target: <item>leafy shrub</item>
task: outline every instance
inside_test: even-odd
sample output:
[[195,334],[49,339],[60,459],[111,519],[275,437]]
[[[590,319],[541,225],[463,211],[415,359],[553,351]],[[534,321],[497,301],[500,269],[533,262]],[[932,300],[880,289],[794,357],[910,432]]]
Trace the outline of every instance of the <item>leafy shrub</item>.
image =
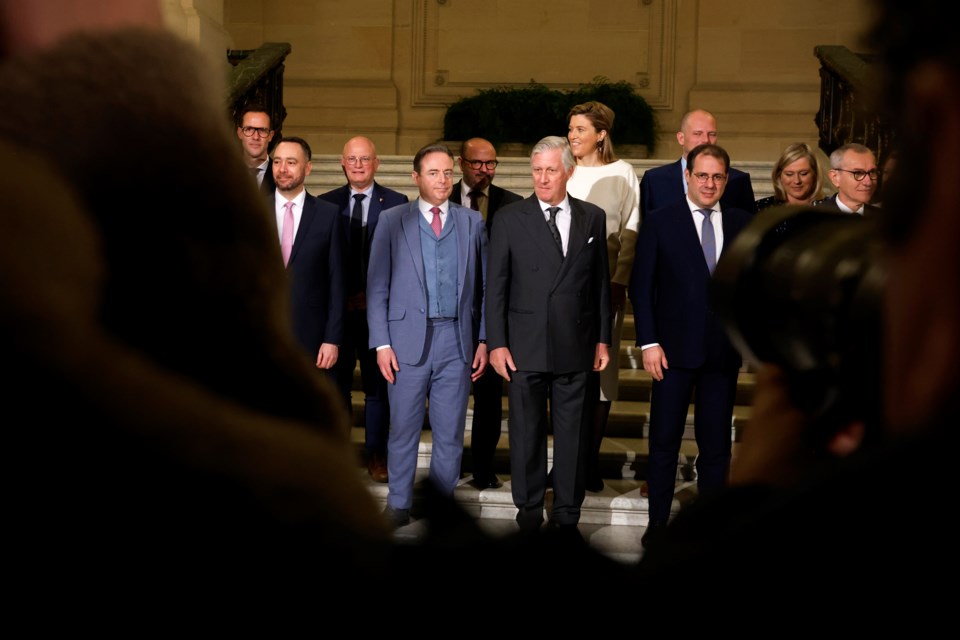
[[567,114],[573,106],[593,100],[601,102],[611,108],[616,116],[611,134],[615,146],[624,144],[645,145],[650,155],[654,152],[656,140],[656,119],[654,111],[629,83],[622,81],[613,83],[601,76],[590,82],[568,91],[552,90],[535,82],[519,87],[503,86],[480,90],[475,95],[462,98],[449,106],[444,117],[444,140],[461,141],[476,136],[488,139],[495,145],[507,142],[533,144],[548,135],[565,135],[568,127]]

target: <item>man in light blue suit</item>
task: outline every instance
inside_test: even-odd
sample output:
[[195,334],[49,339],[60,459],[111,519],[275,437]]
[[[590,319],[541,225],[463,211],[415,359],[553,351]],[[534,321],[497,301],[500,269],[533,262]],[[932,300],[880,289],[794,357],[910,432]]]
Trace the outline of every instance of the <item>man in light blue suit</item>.
[[366,291],[370,349],[377,349],[377,364],[388,384],[391,427],[388,442],[389,489],[385,516],[395,528],[409,523],[420,438],[428,396],[432,447],[430,479],[443,494],[451,495],[459,480],[467,404],[472,381],[481,376],[487,364],[483,316],[484,275],[486,268],[486,231],[479,212],[449,202],[454,176],[452,152],[443,144],[430,144],[420,149],[414,157],[412,177],[421,195],[414,201],[382,211],[377,232],[372,241]]

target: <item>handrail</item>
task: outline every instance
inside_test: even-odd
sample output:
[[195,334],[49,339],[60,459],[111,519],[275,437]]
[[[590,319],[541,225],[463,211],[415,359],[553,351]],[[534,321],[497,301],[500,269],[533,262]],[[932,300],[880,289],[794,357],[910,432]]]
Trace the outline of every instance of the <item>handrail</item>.
[[237,122],[239,112],[249,103],[256,103],[264,106],[271,117],[271,123],[277,134],[274,139],[279,139],[286,113],[283,100],[283,77],[285,59],[291,52],[292,48],[289,43],[270,42],[252,50],[227,50],[227,57],[231,65],[227,80],[228,95],[227,104],[232,121]]
[[877,112],[874,106],[876,76],[872,56],[855,53],[843,46],[821,45],[814,48],[814,53],[821,63],[820,76],[821,80],[820,105],[815,121],[819,130],[819,146],[828,154],[843,144],[857,142],[869,147],[882,162],[893,143],[894,130]]

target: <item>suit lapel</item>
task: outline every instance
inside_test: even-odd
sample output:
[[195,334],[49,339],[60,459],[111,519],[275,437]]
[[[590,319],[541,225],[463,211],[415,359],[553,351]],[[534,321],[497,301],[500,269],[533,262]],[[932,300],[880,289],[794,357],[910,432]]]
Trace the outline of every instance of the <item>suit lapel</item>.
[[[682,239],[683,248],[690,256],[690,260],[700,265],[708,278],[710,275],[703,252],[703,248],[693,219],[693,215],[687,205],[686,199],[676,208],[677,223],[681,230],[676,236]],[[726,226],[724,230],[726,233]]]
[[410,256],[415,268],[415,272],[422,288],[424,287],[423,276],[424,278],[424,269],[420,237],[420,228],[419,223],[421,215],[419,209],[419,197],[412,202],[402,217],[401,222],[403,233]]
[[[567,248],[567,252],[557,276],[555,283],[560,281],[565,276],[580,253],[584,248],[588,239],[588,231],[587,214],[579,203],[573,198],[568,196],[571,210],[571,222]],[[594,242],[598,240],[595,237]]]
[[526,201],[522,210],[525,215],[518,217],[527,231],[527,235],[532,239],[534,245],[546,260],[546,264],[558,270],[563,260],[563,256],[557,248],[556,243],[551,233],[536,196],[530,196]]
[[316,211],[312,201],[312,196],[307,194],[304,201],[301,218],[294,241],[289,261],[289,265],[293,263],[305,239],[309,232],[309,228],[316,216]]
[[466,252],[469,245],[469,222],[466,216],[461,214],[456,205],[448,201],[448,223],[453,222],[458,244],[458,281],[459,285],[457,293],[457,301],[462,299],[462,289],[466,280],[466,269],[467,265]]

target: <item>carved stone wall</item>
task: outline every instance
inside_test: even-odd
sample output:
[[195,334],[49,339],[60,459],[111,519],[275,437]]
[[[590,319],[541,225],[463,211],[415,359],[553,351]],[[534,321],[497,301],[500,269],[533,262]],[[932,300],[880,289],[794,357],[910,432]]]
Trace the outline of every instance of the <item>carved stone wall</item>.
[[319,153],[336,153],[350,135],[365,134],[376,140],[380,154],[407,154],[441,136],[445,105],[485,87],[534,81],[555,88],[570,88],[599,76],[631,82],[655,108],[661,125],[656,158],[675,158],[680,152],[674,137],[681,114],[693,107],[708,108],[718,116],[721,142],[735,160],[771,161],[792,141],[817,142],[816,115],[819,103],[819,62],[812,51],[817,44],[841,44],[860,51],[859,34],[869,22],[868,0],[798,5],[784,0],[557,0],[546,4],[519,0],[350,0],[222,0],[224,28],[237,49],[252,49],[264,42],[290,42],[293,51],[286,61],[285,100],[288,112],[286,132],[305,136]]

